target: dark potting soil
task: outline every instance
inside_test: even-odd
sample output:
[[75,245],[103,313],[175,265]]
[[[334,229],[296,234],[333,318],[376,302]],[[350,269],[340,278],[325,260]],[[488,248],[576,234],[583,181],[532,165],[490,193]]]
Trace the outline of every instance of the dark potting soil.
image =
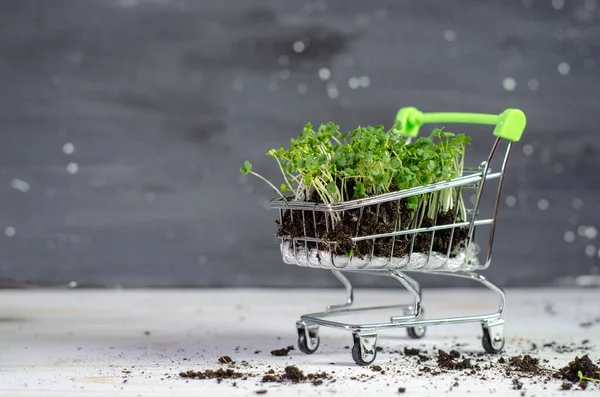
[[295,349],[291,345],[286,348],[284,348],[273,350],[271,351],[271,355],[276,356],[287,356],[290,351]]
[[540,370],[539,363],[539,359],[531,357],[530,355],[526,355],[522,356],[518,356],[510,357],[509,362],[510,367],[514,370],[522,372],[533,373],[538,373]]
[[460,355],[457,351],[453,350],[449,353],[444,352],[443,350],[438,350],[438,365],[439,367],[453,370],[458,369],[470,369],[474,368],[471,362],[471,360],[466,358],[461,361],[454,360],[460,358]]
[[[277,237],[289,237],[296,238],[307,237],[323,239],[324,243],[319,243],[319,250],[331,251],[338,255],[347,255],[351,253],[360,258],[372,255],[382,257],[390,257],[393,249],[393,256],[400,258],[410,253],[412,235],[381,238],[374,240],[364,240],[354,243],[351,239],[355,237],[388,233],[398,230],[407,230],[415,227],[414,210],[407,208],[407,201],[403,199],[398,201],[393,201],[380,204],[378,210],[376,205],[370,206],[360,209],[349,210],[341,213],[341,220],[332,228],[332,221],[330,215],[322,212],[304,211],[304,217],[301,210],[285,211],[281,220],[277,220],[278,227],[276,233]],[[452,237],[451,250],[463,246],[468,236],[468,227],[453,229],[447,229],[434,232],[432,251],[446,254]],[[445,212],[439,211],[436,220],[425,217],[419,227],[423,228],[454,223],[454,211]],[[416,234],[412,252],[428,254],[431,244],[432,232]]]
[[599,367],[592,362],[587,355],[585,355],[580,358],[578,356],[566,366],[560,369],[559,372],[554,374],[553,377],[555,378],[567,380],[571,382],[576,383],[580,381],[578,374],[579,371],[581,371],[583,376],[590,378],[597,378],[599,369]]

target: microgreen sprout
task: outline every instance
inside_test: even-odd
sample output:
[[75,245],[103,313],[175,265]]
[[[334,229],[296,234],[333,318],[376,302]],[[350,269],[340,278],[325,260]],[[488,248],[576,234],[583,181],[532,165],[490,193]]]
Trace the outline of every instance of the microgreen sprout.
[[[279,188],[252,170],[251,165],[247,160],[240,170],[244,175],[250,173],[266,181],[282,198],[286,199],[282,192],[291,191],[294,201],[317,201],[328,204],[333,204],[450,180],[462,176],[464,168],[464,151],[471,138],[461,134],[455,134],[438,129],[434,130],[430,136],[422,137],[410,143],[392,130],[386,131],[383,126],[361,126],[343,134],[338,125],[330,122],[315,130],[311,124],[306,124],[302,132],[295,138],[291,139],[289,148],[272,149],[267,154],[276,160],[284,181]],[[415,211],[420,225],[425,217],[434,218],[439,211],[450,211],[458,207],[458,218],[465,221],[467,215],[462,197],[454,187],[407,198],[407,206]]]
[[[584,380],[589,381],[596,382],[600,383],[600,379],[590,378],[583,375],[582,371],[578,371],[578,373],[577,374],[581,382],[582,381]],[[600,371],[599,371],[596,373],[600,375]]]

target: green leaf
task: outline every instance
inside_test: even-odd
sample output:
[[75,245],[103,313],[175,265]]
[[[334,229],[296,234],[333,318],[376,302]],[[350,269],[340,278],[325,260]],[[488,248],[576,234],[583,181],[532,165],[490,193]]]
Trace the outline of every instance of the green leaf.
[[280,191],[283,192],[287,191],[287,189],[288,189],[286,184],[282,183],[280,187]]
[[244,165],[240,168],[240,172],[244,175],[247,175],[252,169],[252,165],[247,159],[244,163]]
[[326,186],[327,192],[333,195],[334,194],[337,192],[337,187],[335,183],[336,182],[329,182]]

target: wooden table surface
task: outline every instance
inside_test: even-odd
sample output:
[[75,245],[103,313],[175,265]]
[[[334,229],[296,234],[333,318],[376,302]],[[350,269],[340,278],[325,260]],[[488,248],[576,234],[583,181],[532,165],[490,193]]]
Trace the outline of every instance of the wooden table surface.
[[[419,369],[429,365],[435,370],[437,349],[456,350],[466,355],[482,352],[480,324],[429,326],[425,339],[409,340],[404,330],[387,331],[379,335],[378,346],[382,348],[373,364],[380,365],[385,374],[355,365],[347,348],[353,343],[350,332],[321,328],[321,346],[314,355],[305,355],[296,349],[283,357],[272,356],[269,351],[296,344],[295,322],[302,313],[320,311],[326,304],[339,303],[345,298],[339,290],[247,290],[241,289],[193,290],[48,290],[0,290],[0,396],[183,396],[218,395],[249,396],[266,389],[266,395],[398,395],[398,387],[404,387],[408,396],[435,396],[441,394],[478,396],[491,394],[512,396],[540,396],[563,395],[559,380],[542,381],[513,374],[508,378],[501,369],[481,370],[477,376],[466,376],[463,371],[450,371],[437,376],[426,374],[419,376]],[[500,357],[529,354],[540,359],[544,367],[556,369],[565,365],[576,356],[587,354],[597,363],[600,358],[600,290],[536,290],[507,290],[506,333],[507,345]],[[491,293],[479,289],[424,290],[424,304],[428,317],[483,313],[495,309],[496,301]],[[286,365],[295,365],[306,373],[325,371],[335,376],[336,382],[327,381],[317,387],[311,384],[262,383],[261,378],[270,368],[280,373]],[[183,371],[228,368],[217,360],[226,354],[238,363],[236,371],[254,374],[245,380],[208,380],[186,379],[177,375]],[[357,304],[389,304],[405,301],[410,297],[395,290],[358,290]],[[405,347],[420,348],[432,355],[432,360],[418,364],[415,357],[409,357],[400,352]],[[391,313],[366,314],[365,320],[387,319]],[[591,384],[584,393],[600,394],[600,387]],[[483,356],[483,367],[490,360],[496,364],[499,356]],[[523,387],[514,391],[513,379],[519,377]],[[363,374],[373,378],[363,383]]]

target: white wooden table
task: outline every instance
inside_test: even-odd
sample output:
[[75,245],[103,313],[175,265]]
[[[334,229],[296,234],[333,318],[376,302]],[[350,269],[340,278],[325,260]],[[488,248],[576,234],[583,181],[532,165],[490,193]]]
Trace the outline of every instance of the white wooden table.
[[[383,348],[375,363],[387,371],[366,382],[350,379],[363,374],[374,375],[372,368],[355,366],[347,348],[352,343],[351,333],[321,328],[321,346],[315,354],[307,356],[295,349],[286,357],[271,356],[270,350],[296,344],[295,322],[300,314],[322,310],[326,304],[339,303],[345,297],[340,290],[37,290],[0,290],[0,396],[7,396],[172,396],[255,395],[256,390],[267,389],[267,395],[398,395],[398,387],[405,387],[407,396],[465,395],[474,396],[489,394],[519,396],[523,390],[526,396],[564,395],[557,380],[545,384],[524,378],[522,391],[513,390],[512,381],[497,370],[481,371],[481,376],[468,378],[459,373],[417,376],[418,369],[426,365],[436,367],[435,360],[418,365],[416,359],[396,352],[406,346],[422,348],[433,354],[439,348],[448,351],[454,347],[462,353],[482,352],[479,324],[467,324],[430,327],[422,340],[407,339],[405,330],[381,333],[377,345]],[[596,361],[600,359],[600,290],[522,290],[507,290],[506,332],[507,342],[504,357],[529,353],[547,361],[544,365],[550,368],[562,367],[577,355],[587,354]],[[424,290],[424,303],[428,316],[455,315],[486,312],[495,308],[496,302],[492,293],[477,289]],[[270,367],[278,371],[292,363],[305,372],[335,371],[336,382],[315,386],[311,384],[262,384],[259,379]],[[223,380],[187,380],[178,376],[180,371],[226,368],[216,360],[227,354],[236,362],[248,361],[253,369],[239,369],[261,375],[244,380]],[[358,290],[357,304],[389,304],[409,299],[408,295],[392,290]],[[584,340],[586,349],[560,353],[544,344],[551,342],[579,348]],[[600,386],[590,385],[584,395],[600,395]],[[392,313],[380,313],[378,318],[385,319]],[[460,385],[453,386],[456,377]]]

